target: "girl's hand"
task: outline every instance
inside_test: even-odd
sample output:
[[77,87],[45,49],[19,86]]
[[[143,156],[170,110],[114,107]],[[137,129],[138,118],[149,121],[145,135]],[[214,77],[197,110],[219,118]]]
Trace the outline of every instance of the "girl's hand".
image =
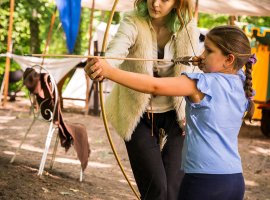
[[199,56],[195,56],[192,58],[193,64],[194,66],[198,66],[201,71],[203,68],[202,62],[202,58]]
[[102,81],[106,76],[107,78],[106,74],[108,74],[107,71],[110,66],[104,59],[93,58],[95,59],[88,59],[86,66],[84,68],[85,72],[90,78],[90,79],[98,81]]
[[201,58],[197,56],[193,56],[195,57],[192,57],[193,64],[194,66],[198,66],[201,60]]

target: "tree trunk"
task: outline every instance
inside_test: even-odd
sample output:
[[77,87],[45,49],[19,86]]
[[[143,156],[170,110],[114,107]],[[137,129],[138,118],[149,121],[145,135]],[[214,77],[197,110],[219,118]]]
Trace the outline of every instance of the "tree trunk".
[[76,40],[76,41],[73,53],[76,54],[81,54],[82,52],[81,53],[82,49],[81,51],[82,46],[81,44],[82,38],[81,40],[82,36],[82,22],[83,18],[81,13],[80,23],[78,33]]
[[33,17],[29,19],[30,27],[30,52],[33,53],[41,53],[40,47],[39,28],[38,18],[36,16],[36,11],[37,10],[33,9],[32,16]]

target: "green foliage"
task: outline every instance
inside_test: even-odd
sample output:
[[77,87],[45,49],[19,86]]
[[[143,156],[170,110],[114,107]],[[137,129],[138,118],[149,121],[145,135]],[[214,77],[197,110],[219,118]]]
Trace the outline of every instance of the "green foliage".
[[199,13],[199,16],[198,27],[203,28],[211,29],[212,28],[219,25],[223,25],[228,24],[229,15],[213,14],[209,14]]
[[[31,45],[30,42],[30,29],[29,27],[31,19],[36,18],[41,28],[40,37],[42,38],[45,33],[48,29],[47,24],[50,20],[51,14],[53,10],[53,6],[48,4],[47,0],[27,0],[29,1],[21,0],[16,0],[14,10],[13,20],[12,41],[12,53],[20,55],[29,54]],[[0,40],[0,53],[7,53],[7,42],[9,25],[10,5],[9,1],[1,0],[0,5]],[[0,60],[0,81],[2,81],[5,69],[6,58],[2,57]],[[10,71],[14,71],[21,68],[18,64],[11,60]],[[18,86],[21,82],[14,84],[10,84],[9,90],[15,91]]]
[[[52,13],[53,7],[48,6],[47,0],[38,0],[40,1],[32,0],[25,1],[23,0],[16,0],[14,11],[13,23],[12,40],[12,52],[19,55],[28,54],[30,51],[30,34],[29,21],[34,17],[36,17],[41,27],[43,26],[40,37],[44,37],[44,32],[48,30],[46,26]],[[10,9],[9,1],[1,2],[0,13],[1,13],[0,18],[0,53],[5,53],[7,50],[7,37],[9,25],[9,13]],[[4,71],[2,69],[5,65],[1,58],[0,63],[0,72]],[[10,69],[12,70],[18,68],[13,62]]]
[[240,21],[245,22],[248,24],[253,24],[257,26],[259,26],[270,27],[270,17],[256,17],[252,16],[254,17],[248,16],[241,16],[240,19]]
[[[75,47],[74,53],[79,54],[83,54],[86,52],[87,52],[89,41],[89,29],[90,23],[91,9],[87,8],[82,8],[81,13],[81,22],[80,27],[79,36],[77,39],[76,46]],[[92,28],[93,30],[92,37],[94,33],[96,26],[101,22],[107,22],[109,18],[110,14],[110,12],[108,11],[94,11],[94,16]],[[121,16],[119,12],[115,12],[112,22],[112,24],[117,24],[120,22]],[[77,44],[79,41],[80,43],[80,45]],[[80,49],[77,49],[77,47],[80,47]]]
[[[103,11],[101,12],[100,13],[100,14],[96,16],[98,20],[99,19],[101,21],[106,22],[108,21],[111,13],[110,11]],[[115,12],[112,20],[112,24],[118,24],[120,22],[121,16],[119,12]]]
[[[211,14],[199,13],[199,16],[198,27],[210,29],[216,26],[220,25],[224,25],[228,24],[229,20],[229,15],[213,14]],[[261,26],[270,27],[270,17],[244,16],[239,16],[237,20],[238,21],[243,23],[244,24],[253,24],[257,26]]]

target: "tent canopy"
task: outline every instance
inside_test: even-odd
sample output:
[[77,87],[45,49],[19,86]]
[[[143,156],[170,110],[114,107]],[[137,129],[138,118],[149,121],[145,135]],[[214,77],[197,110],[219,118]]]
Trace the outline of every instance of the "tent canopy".
[[[270,16],[270,0],[262,0],[258,1],[254,0],[198,0],[199,4],[199,12],[206,13],[211,13],[235,15],[262,16]],[[117,11],[129,11],[133,9],[134,5],[134,0],[119,0],[117,7]],[[95,8],[101,10],[111,10],[113,5],[114,0],[95,0]],[[92,4],[92,0],[82,0],[81,6],[86,7],[87,7],[91,8]]]
[[240,15],[257,16],[270,16],[270,0],[262,0],[258,1],[254,0],[198,0],[199,2],[199,12],[208,13],[215,13],[222,14],[235,15],[242,16]]

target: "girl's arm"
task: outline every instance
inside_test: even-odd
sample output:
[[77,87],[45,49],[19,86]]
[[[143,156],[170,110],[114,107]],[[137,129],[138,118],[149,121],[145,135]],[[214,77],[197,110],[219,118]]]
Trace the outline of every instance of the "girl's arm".
[[111,67],[105,60],[101,59],[93,59],[88,62],[85,68],[86,73],[93,79],[97,79],[102,80],[103,78],[107,78],[122,85],[140,92],[154,94],[152,95],[173,96],[190,96],[192,100],[194,95],[195,96],[202,94],[196,87],[196,82],[190,79],[184,75],[177,77],[156,78],[148,75],[124,71],[117,68]]

